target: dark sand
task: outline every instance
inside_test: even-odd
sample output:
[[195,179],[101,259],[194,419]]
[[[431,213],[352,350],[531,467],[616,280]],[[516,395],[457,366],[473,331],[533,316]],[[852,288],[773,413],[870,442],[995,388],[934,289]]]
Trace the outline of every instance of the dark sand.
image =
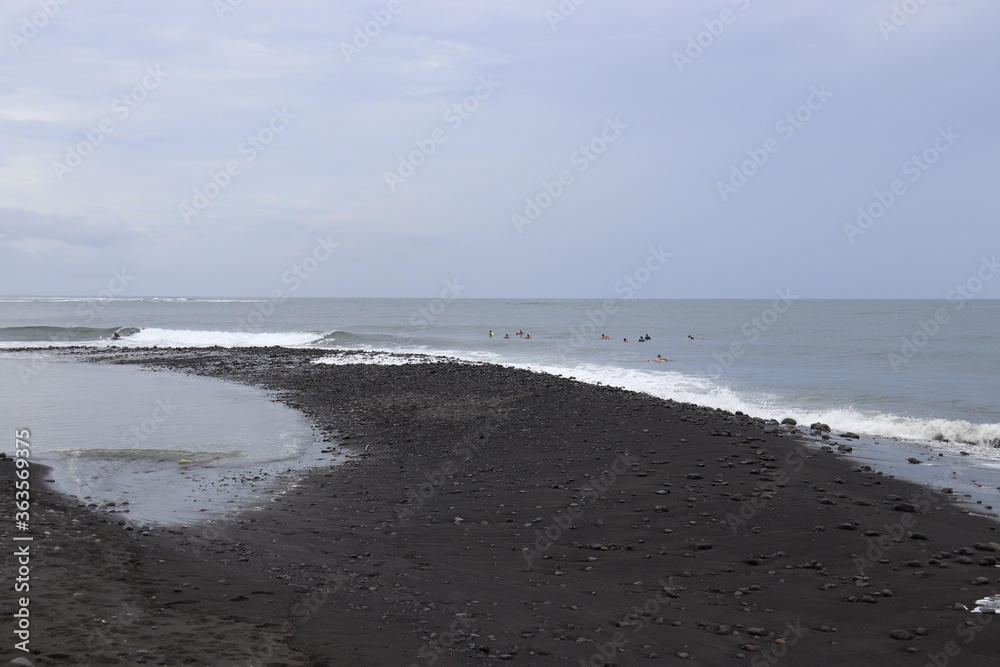
[[[484,665],[803,665],[996,665],[1000,659],[1000,624],[964,608],[1000,589],[997,523],[952,503],[952,496],[871,472],[842,457],[835,445],[852,442],[833,435],[825,452],[788,429],[742,416],[498,366],[448,364],[327,366],[307,363],[326,352],[272,348],[223,350],[76,351],[87,358],[189,371],[283,390],[283,400],[302,411],[355,454],[347,464],[318,470],[266,508],[199,526],[145,529],[120,524],[121,514],[96,514],[57,494],[34,490],[30,660],[36,665]],[[12,545],[13,464],[3,462],[4,545]],[[4,660],[26,655],[13,649],[14,592],[4,584]],[[5,547],[4,578],[13,583],[17,561]]]

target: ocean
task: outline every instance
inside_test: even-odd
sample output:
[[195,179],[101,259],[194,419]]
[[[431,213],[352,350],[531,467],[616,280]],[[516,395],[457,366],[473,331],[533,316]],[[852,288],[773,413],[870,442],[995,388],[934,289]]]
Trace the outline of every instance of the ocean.
[[[438,299],[68,298],[0,297],[0,366],[4,429],[34,427],[37,459],[53,466],[58,486],[95,504],[128,502],[128,519],[187,521],[276,492],[269,479],[283,479],[322,460],[315,435],[303,418],[261,391],[208,379],[73,362],[44,351],[10,352],[12,348],[82,345],[132,347],[291,346],[428,354],[519,367],[761,417],[827,423],[835,434],[852,431],[896,473],[933,483],[951,477],[958,486],[994,491],[1000,481],[1000,344],[994,328],[1000,319],[1000,301],[957,298],[949,300],[806,300],[780,290],[770,300],[607,300],[463,299],[446,290]],[[938,457],[937,470],[890,465],[915,453]],[[232,481],[264,467],[269,471],[256,492]],[[372,363],[399,363],[406,358],[384,355]],[[175,498],[148,492],[151,487],[167,489]]]

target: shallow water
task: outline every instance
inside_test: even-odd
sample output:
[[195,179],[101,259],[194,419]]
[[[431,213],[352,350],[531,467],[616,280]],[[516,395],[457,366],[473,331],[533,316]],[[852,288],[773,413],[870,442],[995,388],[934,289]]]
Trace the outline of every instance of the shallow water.
[[0,425],[11,437],[15,429],[30,429],[32,461],[52,466],[50,477],[60,490],[139,523],[184,523],[264,502],[285,489],[296,471],[331,460],[304,415],[273,400],[266,392],[233,383],[163,371],[77,362],[42,353],[34,355],[7,355],[0,359],[0,401],[5,407]]

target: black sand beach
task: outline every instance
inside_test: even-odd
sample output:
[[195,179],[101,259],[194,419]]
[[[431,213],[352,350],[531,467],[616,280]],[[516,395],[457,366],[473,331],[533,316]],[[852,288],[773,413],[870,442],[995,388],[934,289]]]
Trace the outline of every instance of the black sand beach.
[[[81,358],[108,363],[134,363],[225,378],[274,390],[354,454],[346,464],[318,469],[267,507],[201,526],[143,529],[36,486],[32,513],[31,654],[14,650],[12,583],[4,600],[5,659],[25,657],[35,665],[560,665],[897,665],[924,667],[995,665],[1000,657],[1000,633],[992,615],[969,613],[975,601],[1000,590],[1000,524],[952,502],[952,495],[878,474],[843,458],[836,445],[852,443],[832,433],[826,451],[782,426],[724,412],[497,366],[436,363],[396,366],[311,364],[328,350],[210,349],[74,351]],[[13,463],[3,461],[4,541],[9,547],[14,529]],[[7,547],[4,579],[14,582],[18,562]],[[36,467],[32,483],[45,478]]]

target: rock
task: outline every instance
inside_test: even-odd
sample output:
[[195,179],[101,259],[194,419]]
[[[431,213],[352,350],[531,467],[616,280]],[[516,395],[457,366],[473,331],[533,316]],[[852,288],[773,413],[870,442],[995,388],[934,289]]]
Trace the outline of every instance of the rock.
[[912,639],[912,634],[904,630],[899,629],[891,631],[890,636],[894,639],[903,641]]
[[925,534],[918,532],[911,532],[907,534],[907,538],[913,540],[929,540]]
[[923,462],[918,459],[913,457],[909,457],[908,459],[907,457],[907,462],[913,464],[919,464]]
[[817,422],[810,425],[810,429],[814,430],[819,431],[829,432],[831,430],[828,424]]
[[916,506],[910,503],[903,502],[898,504],[893,507],[894,510],[900,512],[916,513],[917,511]]
[[859,435],[852,432],[846,432],[841,434],[840,435],[839,437],[841,437],[853,439],[860,439]]
[[752,627],[747,629],[747,634],[754,636],[766,636],[767,633],[765,629],[757,627]]
[[794,419],[789,417],[785,417],[787,418],[782,419],[780,423],[784,425],[790,425],[794,426],[797,425],[797,421]]

